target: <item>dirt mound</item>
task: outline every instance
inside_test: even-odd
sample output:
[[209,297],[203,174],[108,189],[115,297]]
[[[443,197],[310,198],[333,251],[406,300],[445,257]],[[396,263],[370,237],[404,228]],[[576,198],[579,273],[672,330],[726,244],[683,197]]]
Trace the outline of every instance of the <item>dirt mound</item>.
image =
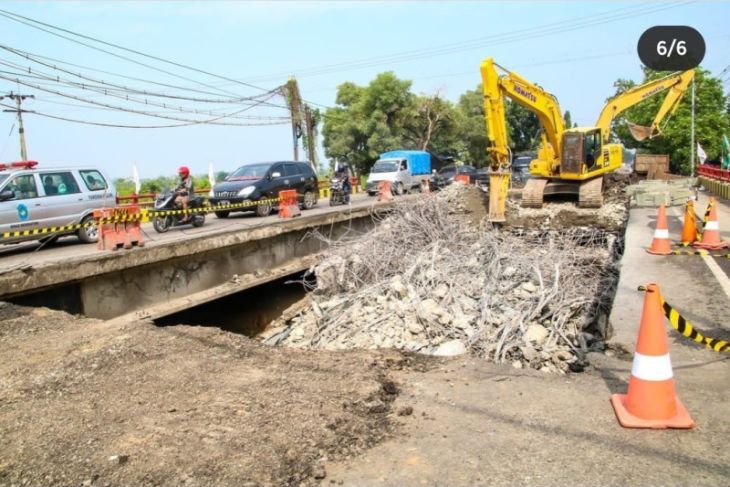
[[324,475],[326,461],[347,458],[384,439],[393,429],[391,405],[400,389],[389,377],[391,369],[411,366],[413,359],[391,351],[331,353],[265,347],[250,339],[211,328],[182,326],[159,328],[146,322],[120,327],[44,309],[31,309],[3,304],[0,308],[0,378],[0,436],[3,444],[0,462],[0,485],[309,485]]
[[556,230],[574,227],[588,227],[597,228],[610,232],[622,232],[625,227],[628,216],[628,204],[624,201],[605,202],[601,208],[595,209],[579,208],[575,202],[550,202],[545,204],[543,208],[522,208],[518,202],[509,201],[508,205],[507,218],[507,226],[541,230]]

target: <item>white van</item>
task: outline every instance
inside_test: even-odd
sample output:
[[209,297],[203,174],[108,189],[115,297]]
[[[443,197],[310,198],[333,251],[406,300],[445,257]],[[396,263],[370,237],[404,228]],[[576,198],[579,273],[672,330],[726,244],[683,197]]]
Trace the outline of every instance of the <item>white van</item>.
[[4,238],[3,233],[71,225],[79,223],[83,224],[93,221],[93,209],[105,207],[114,207],[116,203],[116,194],[109,178],[99,168],[89,167],[74,167],[40,168],[35,160],[0,165],[0,238],[0,243],[14,243],[31,240],[54,240],[61,235],[75,233],[83,243],[92,243],[97,241],[97,231],[94,225],[72,231]]
[[366,191],[371,197],[378,193],[378,185],[380,181],[390,181],[393,194],[401,195],[405,192],[420,188],[422,179],[430,177],[431,169],[430,153],[424,151],[404,150],[397,150],[383,153],[373,166],[366,182]]

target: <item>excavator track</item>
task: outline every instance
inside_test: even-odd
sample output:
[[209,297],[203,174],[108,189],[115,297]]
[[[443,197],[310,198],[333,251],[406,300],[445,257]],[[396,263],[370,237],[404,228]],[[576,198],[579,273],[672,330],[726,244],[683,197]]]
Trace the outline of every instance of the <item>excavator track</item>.
[[547,179],[534,178],[530,178],[523,189],[522,194],[521,206],[531,208],[542,208],[543,205],[544,191],[548,181]]
[[603,203],[603,196],[602,191],[603,181],[603,177],[601,176],[585,181],[580,184],[579,195],[579,207],[586,208],[600,208]]

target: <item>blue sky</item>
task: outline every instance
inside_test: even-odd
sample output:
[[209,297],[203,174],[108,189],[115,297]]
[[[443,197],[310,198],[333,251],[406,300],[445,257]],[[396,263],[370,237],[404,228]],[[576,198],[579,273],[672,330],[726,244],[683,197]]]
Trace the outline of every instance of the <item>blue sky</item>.
[[[674,6],[665,3],[587,2],[154,2],[95,2],[3,2],[0,8],[67,29],[268,89],[284,83],[290,74],[297,76],[304,99],[326,106],[334,105],[337,85],[347,80],[366,85],[376,74],[391,69],[398,77],[413,80],[413,92],[431,94],[438,92],[452,101],[479,83],[479,63],[487,55],[550,90],[581,126],[593,124],[617,77],[639,79],[642,74],[635,46],[642,32],[653,25],[691,25],[702,33],[708,46],[703,66],[717,74],[730,64],[730,3],[685,2]],[[25,118],[29,157],[49,167],[64,164],[98,164],[114,177],[131,177],[132,162],[137,164],[142,178],[173,173],[181,163],[190,166],[194,173],[205,173],[211,160],[217,170],[231,170],[242,163],[292,157],[290,127],[286,125],[247,127],[196,126],[164,129],[122,129],[80,125],[44,118],[30,113]],[[140,60],[187,77],[189,82],[94,51],[0,17],[0,44],[108,72],[208,90],[192,80],[244,96],[260,94],[259,90],[145,59]],[[62,117],[122,124],[154,125],[174,122],[85,106],[81,102],[21,86],[21,92],[38,96],[23,107]],[[12,113],[0,113],[0,160],[18,160],[18,137]],[[127,86],[142,85],[103,73],[84,71],[96,77]],[[33,64],[3,50],[0,59],[24,66]],[[99,102],[117,104],[117,99],[77,91],[73,92]],[[281,116],[284,112],[277,108],[246,111],[254,115]],[[0,79],[0,91],[18,90],[18,84]],[[581,17],[580,28],[568,30],[566,21]],[[393,63],[386,57],[407,52]],[[357,67],[345,64],[366,60]],[[610,15],[623,17],[609,23]]]

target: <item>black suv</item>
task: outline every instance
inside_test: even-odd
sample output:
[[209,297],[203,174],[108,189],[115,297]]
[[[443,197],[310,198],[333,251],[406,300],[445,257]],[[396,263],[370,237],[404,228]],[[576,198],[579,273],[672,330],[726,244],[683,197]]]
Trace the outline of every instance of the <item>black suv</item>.
[[[299,202],[304,209],[311,209],[318,201],[318,183],[317,178],[310,164],[306,162],[284,161],[247,164],[240,167],[226,178],[223,182],[215,185],[213,189],[213,195],[209,200],[211,206],[222,204],[233,204],[249,201],[267,200],[278,197],[280,191],[297,189]],[[268,216],[276,205],[268,202],[257,205],[232,211],[246,211],[255,210],[259,216]],[[230,211],[217,211],[216,216],[223,219],[229,216]]]
[[477,170],[473,166],[467,165],[449,165],[440,169],[436,174],[431,176],[431,183],[434,189],[441,189],[450,184],[453,183],[456,174],[469,176],[469,183],[474,184],[477,179]]

